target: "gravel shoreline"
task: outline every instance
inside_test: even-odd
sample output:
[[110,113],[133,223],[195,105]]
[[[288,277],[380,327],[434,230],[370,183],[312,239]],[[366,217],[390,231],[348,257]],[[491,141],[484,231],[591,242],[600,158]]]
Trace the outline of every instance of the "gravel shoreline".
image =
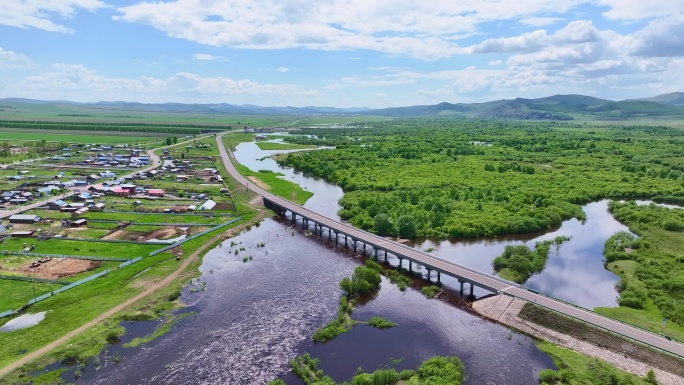
[[500,294],[473,303],[472,308],[480,315],[516,329],[533,336],[546,340],[555,344],[589,356],[603,360],[620,369],[644,378],[649,370],[653,369],[660,384],[667,385],[684,385],[684,378],[678,376],[660,369],[649,366],[643,363],[567,335],[559,333],[534,323],[519,318],[518,315],[527,301]]

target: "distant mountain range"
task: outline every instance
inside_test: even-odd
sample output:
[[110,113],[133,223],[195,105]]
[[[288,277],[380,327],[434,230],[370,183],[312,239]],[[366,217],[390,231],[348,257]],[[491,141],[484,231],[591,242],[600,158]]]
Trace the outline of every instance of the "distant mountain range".
[[679,115],[684,116],[684,93],[678,93],[660,95],[655,97],[635,100],[614,101],[581,95],[558,95],[534,99],[527,99],[519,98],[511,100],[501,100],[482,103],[459,104],[443,103],[435,105],[400,107],[366,111],[365,114],[385,116],[459,116],[475,118],[515,119],[526,120],[572,120],[577,115],[593,115],[605,118],[625,118],[643,116],[672,115]]
[[426,116],[444,116],[478,118],[533,120],[571,120],[581,115],[588,115],[605,119],[621,119],[646,116],[661,116],[670,115],[684,117],[684,92],[675,92],[649,98],[614,101],[581,95],[558,95],[534,99],[517,98],[512,100],[500,100],[481,103],[441,103],[434,105],[421,105],[380,109],[320,107],[265,107],[253,105],[235,105],[223,103],[207,104],[161,103],[152,104],[118,101],[113,102],[79,103],[64,101],[45,101],[16,98],[0,99],[0,102],[11,105],[3,107],[11,108],[15,105],[50,105],[56,108],[60,106],[78,107],[82,110],[112,110],[142,112],[188,113],[235,115],[369,115],[393,117]]

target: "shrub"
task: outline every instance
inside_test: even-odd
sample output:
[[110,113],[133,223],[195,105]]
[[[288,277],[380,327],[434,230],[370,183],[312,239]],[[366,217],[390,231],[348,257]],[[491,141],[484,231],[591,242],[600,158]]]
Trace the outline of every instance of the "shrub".
[[372,317],[368,322],[369,325],[379,329],[392,328],[390,327],[396,326],[396,324],[390,321],[386,320],[381,317]]
[[669,231],[680,231],[684,230],[684,222],[682,222],[678,220],[670,218],[664,220],[662,224],[662,228]]
[[437,294],[439,292],[440,288],[437,286],[431,285],[433,286],[426,286],[421,289],[422,294],[424,295],[428,298],[434,298]]
[[141,312],[141,313],[126,314],[121,318],[125,321],[148,321],[153,320],[156,318],[154,314]]
[[61,357],[61,361],[66,365],[72,365],[76,363],[78,361],[79,357],[79,353],[74,349],[69,349],[64,352]]
[[433,357],[422,364],[417,370],[418,374],[424,381],[424,385],[439,385],[443,384],[458,385],[462,384],[464,377],[464,367],[458,357]]
[[181,291],[180,289],[176,289],[176,290],[169,294],[168,297],[168,301],[170,302],[178,299],[181,295]]
[[399,375],[400,379],[406,381],[404,380],[408,380],[415,375],[415,371],[411,370],[404,370],[399,373]]
[[556,382],[560,379],[559,374],[559,373],[553,370],[549,369],[543,369],[539,374],[539,382],[542,383],[552,384]]
[[110,331],[107,333],[106,340],[109,344],[113,344],[118,342],[119,340],[119,336],[117,332],[115,331]]
[[397,270],[389,270],[384,273],[390,281],[398,286],[401,291],[405,291],[407,287],[412,283],[411,279],[403,274]]

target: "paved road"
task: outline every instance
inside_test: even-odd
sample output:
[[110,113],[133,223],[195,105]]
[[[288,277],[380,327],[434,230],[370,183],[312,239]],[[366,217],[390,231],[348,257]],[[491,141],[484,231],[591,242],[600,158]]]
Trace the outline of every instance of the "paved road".
[[479,271],[439,259],[420,251],[353,227],[318,214],[284,199],[276,196],[250,182],[235,169],[231,161],[232,154],[227,152],[221,140],[222,134],[217,137],[217,143],[221,156],[226,168],[233,178],[251,190],[274,203],[291,211],[341,233],[390,253],[410,259],[418,263],[452,276],[457,276],[464,280],[496,292],[509,294],[551,309],[586,322],[590,323],[680,356],[684,357],[684,345],[668,340],[663,337],[599,315],[594,313],[527,290],[519,285]]

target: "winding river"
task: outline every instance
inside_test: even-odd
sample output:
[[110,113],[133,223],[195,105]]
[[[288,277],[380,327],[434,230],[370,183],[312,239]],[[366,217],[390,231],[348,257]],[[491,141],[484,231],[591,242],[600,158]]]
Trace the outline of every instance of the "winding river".
[[[289,370],[289,360],[305,352],[321,359],[320,367],[337,381],[349,380],[359,366],[368,371],[391,366],[399,370],[416,368],[423,360],[435,355],[458,355],[464,363],[467,373],[467,384],[531,384],[537,382],[537,373],[544,368],[554,368],[552,360],[538,349],[530,338],[488,321],[467,310],[467,305],[456,306],[437,300],[429,300],[415,290],[402,291],[385,280],[375,298],[357,307],[352,317],[360,321],[378,315],[397,323],[397,327],[381,331],[362,324],[326,344],[314,344],[310,338],[313,331],[335,317],[340,292],[337,283],[359,265],[359,260],[346,249],[305,234],[281,218],[273,218],[221,244],[206,255],[200,268],[204,290],[185,289],[181,300],[196,314],[183,319],[167,334],[138,348],[123,349],[118,345],[110,346],[99,360],[107,363],[98,370],[86,369],[78,383],[97,384],[262,384],[280,376],[290,385],[302,383]],[[603,268],[602,251],[605,240],[613,233],[627,229],[609,216],[606,201],[586,204],[587,221],[565,221],[559,229],[543,234],[475,240],[419,240],[412,245],[420,249],[434,248],[434,256],[492,273],[491,262],[508,244],[527,244],[561,235],[573,237],[552,253],[545,270],[528,281],[527,287],[585,307],[614,306],[617,294],[613,288],[618,278]],[[285,178],[299,184],[315,194],[304,206],[337,219],[338,199],[343,195],[340,188],[280,166],[267,156],[279,151],[262,151],[253,143],[241,143],[234,154],[238,161],[253,170],[267,169],[283,173]],[[114,354],[123,354],[119,364],[110,363]],[[456,288],[456,283],[443,277],[446,286]],[[72,374],[67,371],[64,377],[73,382]],[[252,260],[243,263],[243,256],[253,256]],[[246,248],[235,255],[235,249]]]

